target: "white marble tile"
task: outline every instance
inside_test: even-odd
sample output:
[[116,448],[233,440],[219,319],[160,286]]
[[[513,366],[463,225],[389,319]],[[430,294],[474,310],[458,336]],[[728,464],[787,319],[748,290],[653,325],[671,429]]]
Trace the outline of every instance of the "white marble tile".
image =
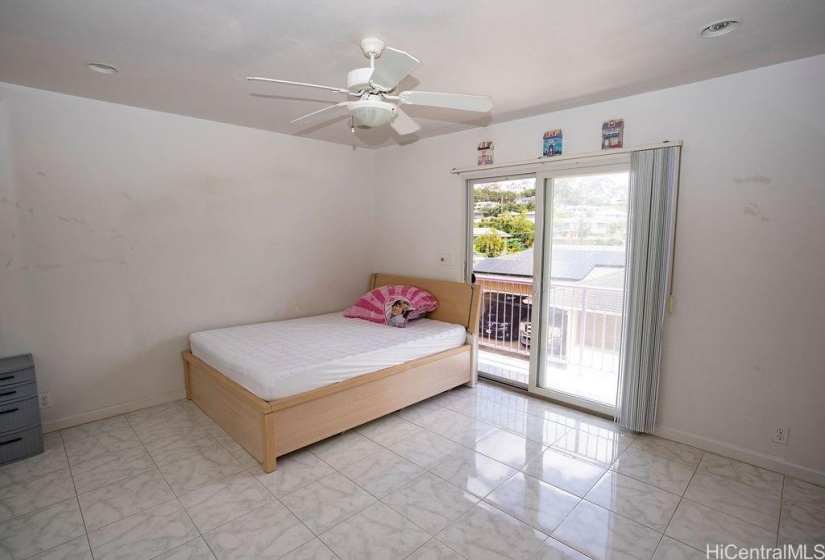
[[314,539],[314,535],[281,503],[274,501],[258,509],[203,535],[219,559],[278,558],[298,548]]
[[222,446],[233,455],[237,457],[239,453],[245,452],[242,446],[223,430],[218,427],[218,428],[209,432],[212,437]]
[[339,472],[363,488],[372,495],[379,499],[396,490],[426,472],[424,469],[407,460],[387,449],[382,449],[376,453],[369,455],[363,459],[343,468]]
[[688,499],[772,531],[776,532],[779,524],[780,508],[780,496],[767,493],[749,486],[700,471],[696,473],[686,491],[684,496]]
[[551,448],[545,451],[538,457],[532,461],[522,470],[526,473],[582,498],[605,473],[606,469],[567,455]]
[[16,560],[26,558],[53,548],[83,535],[85,530],[80,509],[76,498],[71,498],[34,512],[0,523],[0,557]]
[[337,556],[318,538],[314,539],[292,551],[288,554],[281,557],[284,560],[339,560]]
[[704,551],[708,545],[723,545],[732,544],[740,547],[767,546],[773,546],[776,541],[776,532],[767,530],[741,520],[729,515],[694,502],[687,499],[683,499],[676,511],[667,529],[665,534],[700,551]]
[[[243,449],[234,453],[230,451],[230,453],[243,467],[247,471],[254,476],[266,474],[263,469],[262,464],[253,457]],[[277,458],[278,466],[279,468],[280,466],[281,457]]]
[[611,468],[618,473],[682,496],[695,472],[696,468],[687,466],[683,463],[669,460],[631,445],[619,458]]
[[174,434],[170,436],[156,439],[145,443],[145,448],[157,465],[173,462],[200,453],[204,453],[219,445],[218,441],[203,429],[198,427],[184,435]]
[[105,486],[83,494],[78,497],[83,514],[87,530],[91,531],[173,499],[175,496],[168,484],[157,469],[153,469],[134,477]]
[[382,446],[386,446],[404,439],[421,431],[423,428],[404,419],[397,414],[392,414],[358,427],[356,431]]
[[334,473],[335,470],[309,451],[301,450],[277,458],[276,470],[270,473],[263,473],[263,469],[256,469],[255,476],[277,497],[283,496],[319,479]]
[[381,502],[374,504],[320,535],[320,539],[338,556],[343,560],[371,560],[404,558],[413,552],[430,539],[429,535]]
[[450,440],[465,446],[470,447],[476,442],[498,429],[493,425],[465,415],[454,412],[455,417],[445,422],[438,423],[427,428],[432,431]]
[[457,454],[466,449],[455,442],[426,430],[422,431],[400,441],[387,446],[387,448],[416,464],[426,469],[434,467],[448,458]]
[[60,432],[54,432],[43,436],[44,450],[42,454],[9,464],[0,467],[0,489],[10,485],[20,483],[42,475],[69,467]]
[[233,458],[229,452],[221,448],[216,447],[205,453],[200,453],[178,461],[158,466],[161,472],[174,491],[179,496],[191,492],[207,484],[244,471],[243,467]]
[[128,478],[155,468],[155,464],[144,448],[140,446],[131,448],[118,452],[99,457],[95,459],[75,464],[71,468],[72,476],[78,493],[82,494],[97,488]]
[[336,525],[347,518],[374,503],[376,499],[371,495],[340,474],[336,473],[309,484],[294,492],[279,498],[283,504],[317,535]]
[[651,558],[661,538],[661,534],[649,528],[583,500],[550,536],[597,560],[607,559],[632,558],[647,560]]
[[479,499],[475,496],[459,488],[432,474],[427,473],[382,499],[386,504],[431,535],[436,534],[471,508]]
[[30,558],[30,560],[92,560],[91,550],[86,535],[83,535],[39,554]]
[[190,420],[189,416],[181,401],[176,400],[129,413],[125,415],[129,423],[134,427],[138,427],[143,430],[150,429],[158,426]]
[[545,448],[543,444],[503,430],[497,430],[490,434],[469,447],[480,453],[516,469],[521,469],[543,452]]
[[111,418],[63,430],[62,435],[69,462],[72,466],[78,463],[89,461],[140,446],[141,442],[132,428],[122,415]]
[[124,415],[120,415],[76,426],[62,430],[62,437],[66,444],[92,437],[98,437],[109,434],[115,434],[123,432],[130,432],[134,435],[130,425]]
[[612,420],[605,418],[587,414],[579,413],[575,427],[580,431],[603,437],[609,438],[616,434],[621,434],[629,437],[628,444],[637,438],[637,434],[619,425]]
[[65,468],[16,484],[0,489],[0,522],[4,521],[59,502],[76,495],[69,468]]
[[681,497],[609,470],[596,484],[584,498],[590,502],[598,505],[624,516],[653,529],[660,533],[664,532],[680,501]]
[[605,468],[609,468],[629,445],[633,441],[633,437],[625,434],[613,434],[607,438],[576,429],[572,429],[552,445],[552,448]]
[[784,476],[778,473],[754,466],[749,464],[706,452],[699,465],[698,470],[711,473],[717,476],[738,482],[766,492],[779,495],[782,493]]
[[177,547],[166,553],[155,558],[155,560],[215,560],[215,556],[209,548],[203,538],[199,537],[195,539]]
[[328,438],[308,448],[313,453],[330,466],[338,470],[380,450],[381,446],[355,431],[350,431],[339,435]]
[[800,505],[790,502],[782,502],[779,534],[792,541],[825,543],[825,509]]
[[783,493],[783,504],[791,504],[804,506],[809,509],[816,509],[825,511],[825,487],[817,485],[791,477],[785,477]]
[[463,560],[461,556],[436,539],[431,539],[404,560]]
[[523,473],[519,472],[486,497],[485,501],[516,518],[549,535],[576,506],[580,498]]
[[143,558],[151,558],[171,550],[199,536],[197,530],[180,504],[175,499],[165,503],[88,533],[93,554],[96,560],[116,559],[121,560]]
[[484,497],[517,472],[512,468],[471,450],[467,449],[433,468],[431,472],[460,488],[477,496]]
[[653,560],[707,560],[708,558],[705,552],[701,552],[685,544],[675,540],[667,536],[663,536],[653,556]]
[[632,445],[634,448],[646,451],[665,459],[682,463],[690,467],[696,468],[704,455],[704,451],[684,444],[650,435],[642,434],[636,438]]
[[455,417],[456,412],[437,405],[430,402],[424,401],[403,409],[397,412],[400,417],[409,422],[424,427],[435,425]]
[[549,537],[530,558],[530,560],[588,560],[588,558],[576,550],[550,537]]
[[552,445],[562,440],[571,433],[573,429],[563,424],[533,415],[528,415],[525,430],[523,434],[519,431],[516,432],[534,441],[540,442],[548,446]]
[[437,539],[464,557],[472,560],[519,559],[528,559],[546,539],[547,535],[503,512],[485,503],[481,502],[437,535]]
[[180,500],[192,520],[202,534],[261,507],[275,499],[273,495],[252,475],[244,471],[228,478],[209,483],[190,493],[181,496]]
[[146,446],[188,437],[194,437],[205,431],[204,429],[197,421],[191,420],[185,412],[181,412],[179,417],[170,419],[161,423],[147,423],[132,425],[142,443]]

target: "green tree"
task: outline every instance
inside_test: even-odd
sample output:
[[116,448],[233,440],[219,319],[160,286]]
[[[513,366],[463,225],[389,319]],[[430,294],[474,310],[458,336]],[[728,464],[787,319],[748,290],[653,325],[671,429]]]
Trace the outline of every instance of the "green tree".
[[508,213],[504,213],[497,216],[485,218],[480,223],[480,227],[491,227],[514,236],[509,240],[508,245],[513,249],[519,251],[532,247],[534,245],[535,233],[535,226],[533,222],[528,219],[524,211],[518,214]]
[[474,242],[474,247],[475,251],[488,257],[498,257],[503,253],[506,246],[506,242],[499,234],[498,230],[492,228],[491,232],[483,234],[477,237]]

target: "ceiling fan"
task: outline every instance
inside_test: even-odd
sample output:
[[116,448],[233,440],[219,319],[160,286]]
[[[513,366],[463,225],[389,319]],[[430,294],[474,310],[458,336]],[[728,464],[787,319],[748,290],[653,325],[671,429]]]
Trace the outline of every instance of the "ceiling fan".
[[395,94],[398,84],[418,66],[420,61],[406,52],[384,46],[384,41],[376,38],[365,38],[359,43],[364,56],[370,59],[370,66],[350,71],[347,76],[347,88],[342,88],[260,77],[247,77],[251,81],[271,82],[322,89],[348,95],[358,99],[336,104],[303,116],[290,122],[305,124],[320,123],[349,113],[353,132],[355,127],[372,128],[389,124],[400,135],[412,134],[421,128],[393,101],[402,105],[425,106],[485,113],[492,109],[492,99],[488,96],[412,91],[406,91]]

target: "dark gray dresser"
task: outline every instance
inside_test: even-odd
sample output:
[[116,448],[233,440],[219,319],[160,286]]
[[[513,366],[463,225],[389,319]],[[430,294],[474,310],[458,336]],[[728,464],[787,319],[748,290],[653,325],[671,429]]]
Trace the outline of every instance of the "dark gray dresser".
[[31,354],[0,358],[0,465],[26,458],[43,452],[43,443],[39,405],[34,364]]

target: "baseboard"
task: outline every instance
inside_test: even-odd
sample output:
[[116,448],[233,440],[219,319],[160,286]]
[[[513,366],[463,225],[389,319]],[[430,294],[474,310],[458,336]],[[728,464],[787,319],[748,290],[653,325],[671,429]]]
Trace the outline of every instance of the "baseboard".
[[50,421],[43,423],[43,432],[48,433],[67,428],[103,419],[176,400],[185,398],[186,394],[185,389],[174,390],[158,396],[138,401],[132,401],[92,411],[69,417]]
[[767,455],[733,445],[658,425],[655,428],[655,435],[689,445],[727,457],[752,464],[760,467],[807,481],[816,484],[825,486],[825,471],[817,470],[787,461],[779,457]]

